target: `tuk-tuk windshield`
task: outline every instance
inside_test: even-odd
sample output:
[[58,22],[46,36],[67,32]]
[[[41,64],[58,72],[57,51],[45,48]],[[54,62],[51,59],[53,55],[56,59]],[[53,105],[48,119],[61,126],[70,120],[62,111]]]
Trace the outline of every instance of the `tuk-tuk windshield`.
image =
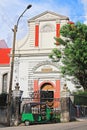
[[46,104],[44,103],[35,103],[34,102],[30,103],[24,104],[23,109],[23,113],[28,113],[39,114],[42,108],[46,108]]

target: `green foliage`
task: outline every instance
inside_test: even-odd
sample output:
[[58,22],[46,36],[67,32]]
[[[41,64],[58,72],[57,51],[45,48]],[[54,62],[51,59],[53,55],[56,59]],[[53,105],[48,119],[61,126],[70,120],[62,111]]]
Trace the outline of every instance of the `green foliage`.
[[50,58],[54,61],[56,61],[60,59],[61,57],[61,51],[56,48],[55,47],[49,55],[49,59]]
[[76,95],[81,95],[79,96],[83,95],[81,96],[87,96],[87,91],[77,90],[79,91],[73,93]]
[[74,41],[75,40],[79,38],[79,39],[83,40],[83,39],[87,40],[87,25],[83,24],[82,24],[79,22],[75,23],[77,24],[69,24],[65,25],[61,28],[60,32],[63,37],[70,38],[70,40]]
[[[84,90],[87,90],[87,25],[83,24],[79,22],[75,23],[77,24],[67,24],[61,27],[61,28],[60,32],[62,37],[58,38],[55,38],[56,42],[60,42],[58,43],[63,46],[62,52],[63,54],[61,61],[62,61],[63,65],[61,68],[61,71],[63,75],[67,75],[73,77],[77,79],[79,84],[78,85],[82,86]],[[53,57],[54,53],[52,53],[51,58]]]

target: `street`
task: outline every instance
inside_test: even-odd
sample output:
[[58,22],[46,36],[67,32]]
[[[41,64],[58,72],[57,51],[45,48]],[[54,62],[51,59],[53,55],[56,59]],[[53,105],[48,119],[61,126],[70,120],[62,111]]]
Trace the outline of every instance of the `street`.
[[10,127],[4,127],[2,128],[1,126],[0,130],[2,129],[3,130],[87,130],[87,120],[85,121],[77,122],[76,120],[76,122],[62,123],[50,124],[46,124],[36,125],[24,126]]

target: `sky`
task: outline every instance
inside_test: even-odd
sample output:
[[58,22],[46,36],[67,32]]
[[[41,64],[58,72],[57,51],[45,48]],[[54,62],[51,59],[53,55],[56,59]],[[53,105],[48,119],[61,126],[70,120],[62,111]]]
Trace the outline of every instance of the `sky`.
[[79,21],[83,23],[87,24],[87,0],[0,0],[0,33],[0,40],[5,40],[8,46],[8,47],[12,47],[13,35],[12,29],[13,29],[15,24],[16,24],[19,17],[28,5],[30,4],[33,6],[28,10],[27,10],[23,16],[23,18],[22,16],[18,25],[17,37],[16,39],[17,41],[21,39],[27,34],[29,30],[27,20],[39,14],[44,12],[45,11],[51,11],[65,16],[69,17],[70,21],[76,22]]

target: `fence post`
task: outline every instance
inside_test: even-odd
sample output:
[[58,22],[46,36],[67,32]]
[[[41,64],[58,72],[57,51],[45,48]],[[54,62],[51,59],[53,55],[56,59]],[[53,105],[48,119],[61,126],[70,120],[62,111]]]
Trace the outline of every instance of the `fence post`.
[[63,89],[61,92],[61,97],[60,101],[61,109],[61,120],[60,118],[61,122],[69,122],[70,120],[69,106],[69,103],[70,91],[69,91],[67,86],[66,85],[65,83]]

